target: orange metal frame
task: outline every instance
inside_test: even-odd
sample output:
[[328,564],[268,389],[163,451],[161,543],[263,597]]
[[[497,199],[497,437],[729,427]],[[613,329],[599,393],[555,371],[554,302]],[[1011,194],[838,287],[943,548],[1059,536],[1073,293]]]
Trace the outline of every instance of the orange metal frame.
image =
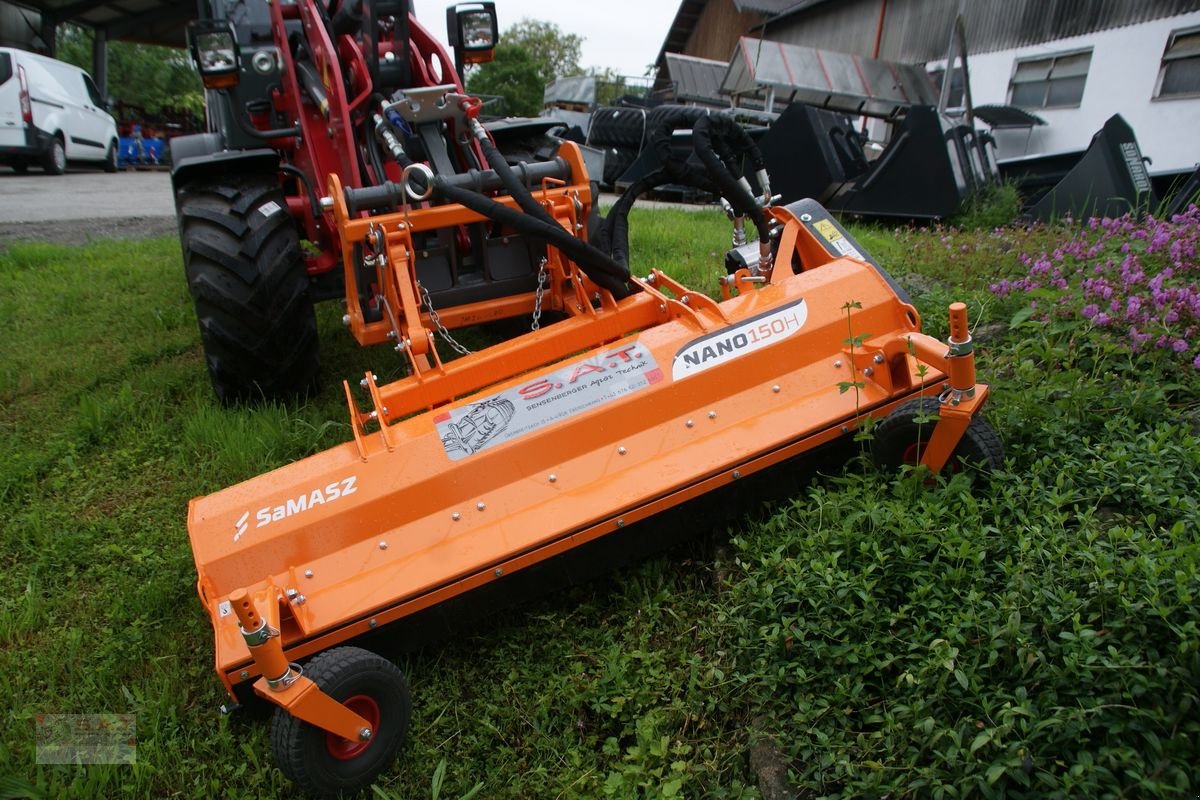
[[[365,345],[393,342],[396,327],[401,328],[403,348],[414,370],[427,370],[438,357],[428,334],[434,327],[428,310],[422,310],[413,256],[416,251],[414,234],[486,221],[485,217],[456,204],[405,208],[395,213],[355,218],[346,210],[340,179],[333,173],[329,179],[329,195],[338,199],[333,212],[340,234],[350,330],[359,342]],[[534,194],[551,216],[569,231],[581,234],[593,201],[589,182],[571,184],[548,180]],[[535,295],[531,293],[439,309],[440,322],[450,330],[533,312]],[[359,290],[355,246],[374,257],[376,268],[374,285],[385,300],[388,313],[379,321],[367,322],[357,301]],[[562,280],[553,281],[542,302],[545,310],[577,312],[591,302],[579,289],[566,298]],[[576,144],[567,142],[558,153],[567,162],[572,175],[586,175],[582,153]],[[571,266],[553,247],[547,253],[547,269],[560,277],[571,274]],[[495,200],[516,210],[521,210],[513,198],[502,196]]]
[[[724,281],[725,299],[718,303],[656,271],[635,282],[639,291],[618,301],[592,283],[555,249],[549,247],[547,307],[567,311],[568,319],[453,361],[442,362],[413,277],[411,232],[477,221],[479,217],[457,205],[360,218],[349,216],[335,176],[330,187],[348,265],[358,242],[385,256],[376,276],[394,314],[410,376],[383,386],[369,372],[362,381],[370,407],[361,411],[346,383],[354,440],[207,497],[192,500],[188,528],[199,576],[198,592],[213,621],[217,670],[228,689],[255,678],[254,691],[314,725],[348,738],[361,736],[365,721],[321,693],[290,663],[587,543],[851,432],[867,418],[885,415],[903,400],[925,392],[942,397],[941,413],[921,461],[935,472],[944,465],[988,392],[977,382],[964,305],[952,305],[950,344],[920,333],[918,312],[900,299],[879,270],[862,260],[834,255],[817,227],[784,207],[769,212],[784,229],[770,280],[742,271]],[[542,187],[539,198],[562,225],[576,231],[591,200],[586,184]],[[463,323],[532,307],[532,297],[455,311]],[[350,312],[352,329],[363,342],[388,340],[386,329]],[[857,303],[850,323],[866,338],[852,349],[846,342],[846,302]],[[567,147],[574,174],[584,174],[578,151]],[[854,393],[839,390],[847,381],[860,384]]]

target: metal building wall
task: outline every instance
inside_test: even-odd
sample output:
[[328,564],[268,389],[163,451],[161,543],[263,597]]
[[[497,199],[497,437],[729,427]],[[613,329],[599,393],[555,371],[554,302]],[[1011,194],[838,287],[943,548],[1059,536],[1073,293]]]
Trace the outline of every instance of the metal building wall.
[[[1200,0],[962,0],[969,52],[982,53],[1044,42],[1192,12],[1200,9]],[[837,51],[873,55],[880,10],[885,0],[840,0],[820,4],[767,23],[767,38]],[[879,58],[909,62],[922,62],[944,57],[952,25],[961,0],[886,0],[886,14]]]

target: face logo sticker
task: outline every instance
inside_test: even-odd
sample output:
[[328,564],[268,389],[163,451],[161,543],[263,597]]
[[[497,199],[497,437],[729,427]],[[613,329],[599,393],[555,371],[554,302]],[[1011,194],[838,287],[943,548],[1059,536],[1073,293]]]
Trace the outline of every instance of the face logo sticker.
[[458,409],[442,413],[433,419],[444,448],[451,461],[456,461],[657,383],[664,377],[651,354],[634,341],[584,360],[567,364],[556,370]]
[[491,440],[505,431],[515,412],[516,408],[513,402],[503,397],[494,397],[472,406],[462,418],[439,429],[444,447],[453,460],[473,453],[483,448]]
[[737,325],[722,329],[688,343],[675,356],[672,366],[672,379],[677,380],[698,374],[706,370],[781,341],[797,333],[805,324],[807,317],[807,308],[805,300],[801,299],[782,307],[753,317]]

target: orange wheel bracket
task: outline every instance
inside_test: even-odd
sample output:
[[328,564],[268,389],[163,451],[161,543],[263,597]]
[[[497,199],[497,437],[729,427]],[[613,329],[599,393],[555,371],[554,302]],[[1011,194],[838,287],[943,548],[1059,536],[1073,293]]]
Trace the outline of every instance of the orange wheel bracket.
[[238,620],[242,636],[256,665],[263,676],[254,685],[255,692],[300,719],[350,742],[367,742],[374,734],[374,728],[368,720],[323,692],[317,684],[304,676],[299,665],[289,663],[284,654],[278,626],[270,624],[272,618],[277,623],[280,594],[272,587],[265,595],[259,594],[267,603],[266,614],[260,613],[253,598],[243,588],[230,593],[229,600]]

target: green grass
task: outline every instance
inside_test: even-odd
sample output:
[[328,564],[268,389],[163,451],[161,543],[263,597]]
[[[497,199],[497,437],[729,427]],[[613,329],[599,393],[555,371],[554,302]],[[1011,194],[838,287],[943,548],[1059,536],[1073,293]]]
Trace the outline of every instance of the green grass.
[[[1007,443],[1008,463],[989,483],[956,478],[926,487],[918,476],[883,476],[858,461],[816,479],[790,503],[760,509],[721,535],[508,612],[400,660],[416,698],[409,744],[377,788],[389,798],[460,797],[482,782],[479,797],[758,797],[747,759],[754,727],[774,737],[803,796],[1066,797],[1191,797],[1198,785],[1200,626],[1200,468],[1195,375],[1161,372],[1067,325],[1005,327],[1023,301],[991,297],[987,282],[1023,274],[1016,255],[1060,234],[858,229],[860,240],[911,287],[928,329],[941,336],[946,302],[964,298],[992,333],[980,339],[980,376],[994,385],[988,415]],[[339,382],[373,368],[387,379],[400,368],[392,352],[354,346],[333,304],[320,308],[323,393],[303,408],[221,409],[212,398],[174,239],[68,248],[16,243],[0,253],[0,436],[0,704],[12,711],[0,739],[0,797],[269,797],[289,793],[270,760],[266,716],[253,710],[222,718],[223,689],[211,670],[211,628],[197,601],[185,527],[186,501],[349,438]],[[714,293],[729,226],[718,213],[652,212],[633,215],[634,271],[658,267]],[[138,738],[136,766],[39,766],[34,763],[36,714],[136,713]]]

